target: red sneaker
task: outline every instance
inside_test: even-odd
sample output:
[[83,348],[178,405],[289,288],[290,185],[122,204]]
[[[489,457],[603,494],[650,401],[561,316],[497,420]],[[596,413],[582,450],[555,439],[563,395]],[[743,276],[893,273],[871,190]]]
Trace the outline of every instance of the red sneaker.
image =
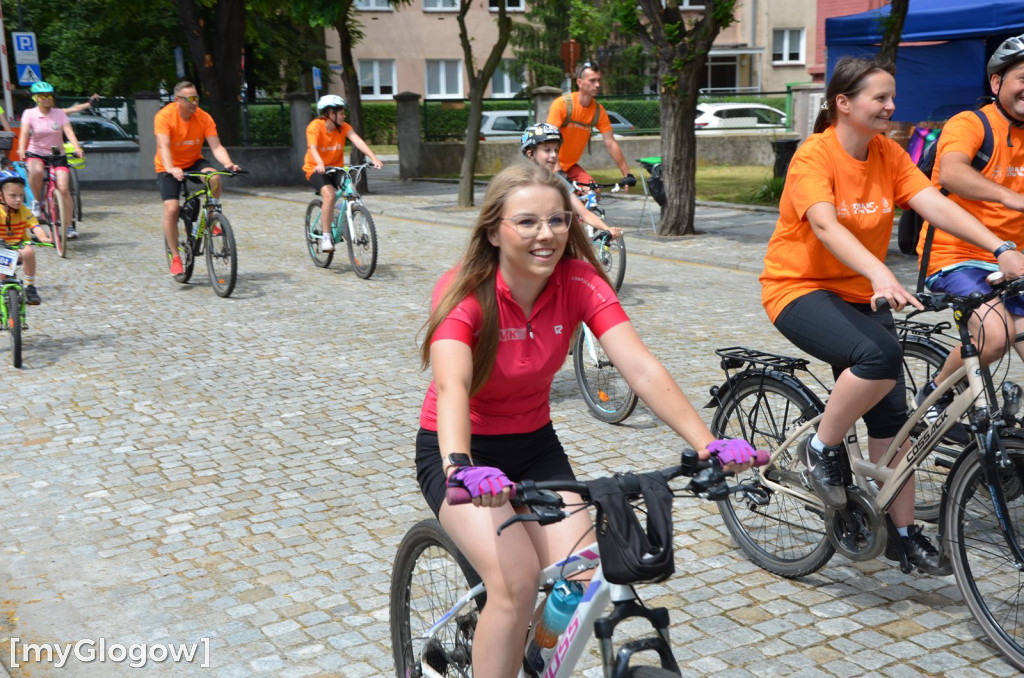
[[180,256],[174,256],[171,261],[170,268],[170,275],[175,276],[183,274],[183,267],[182,262]]

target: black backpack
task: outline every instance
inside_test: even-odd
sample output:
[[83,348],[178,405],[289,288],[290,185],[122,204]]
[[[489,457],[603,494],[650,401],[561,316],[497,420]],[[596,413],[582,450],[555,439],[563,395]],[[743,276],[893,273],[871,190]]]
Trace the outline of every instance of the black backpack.
[[664,207],[666,203],[667,199],[662,172],[662,163],[657,163],[650,171],[650,178],[647,182],[648,189],[651,195],[660,207]]
[[[898,223],[898,245],[901,252],[910,255],[915,255],[921,229],[923,225],[923,218],[911,209],[907,209],[902,214]],[[972,160],[972,167],[981,172],[989,162],[994,147],[993,134],[990,122],[985,114],[977,110],[971,111],[980,119],[984,128],[984,139],[981,147]],[[930,180],[934,167],[939,136],[925,148],[917,164],[918,167]],[[927,258],[931,243],[931,232],[926,238],[925,251],[921,266],[922,270],[927,270]],[[940,189],[944,195],[949,193],[944,189]],[[919,284],[919,292],[923,286]]]

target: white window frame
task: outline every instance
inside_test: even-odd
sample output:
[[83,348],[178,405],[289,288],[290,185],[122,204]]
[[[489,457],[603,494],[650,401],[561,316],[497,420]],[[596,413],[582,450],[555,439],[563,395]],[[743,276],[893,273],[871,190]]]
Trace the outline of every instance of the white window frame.
[[[525,4],[524,0],[504,0],[505,4],[506,12],[525,12]],[[496,5],[499,0],[488,0],[488,7],[490,12],[496,13],[500,10]]]
[[[360,90],[365,86],[362,76],[363,64],[372,65],[373,73],[373,86],[374,92],[370,94],[361,92],[361,99],[366,100],[391,100],[397,92],[397,81],[396,62],[392,59],[362,59],[357,62]],[[381,93],[380,89],[381,83],[381,72],[385,67],[390,71],[391,93]]]
[[[461,59],[429,59],[425,61],[424,76],[425,74],[424,84],[425,98],[434,100],[445,99],[464,99],[463,80],[462,74],[463,72]],[[449,90],[446,73],[449,68],[440,68],[439,73],[441,86],[443,91],[439,93],[432,93],[428,91],[430,82],[429,73],[431,63],[442,64],[456,63],[456,70],[457,88],[455,92]]]
[[[422,0],[422,7],[424,12],[455,12],[459,10],[459,0]],[[443,6],[444,3],[450,3],[452,6]]]
[[392,11],[394,9],[389,0],[354,0],[353,5],[357,11]]
[[[507,59],[502,60],[491,79],[491,98],[514,98],[521,91],[522,87],[513,91],[511,77],[515,77],[518,83],[525,86],[526,81],[525,74],[521,73],[510,76],[506,68],[514,64],[514,60]],[[495,79],[499,79],[504,86],[502,91],[495,90]]]
[[[772,30],[772,65],[801,65],[805,63],[806,57],[806,33],[804,28],[777,28]],[[781,33],[783,37],[782,59],[775,59],[775,44],[776,36]],[[792,41],[795,34],[799,42],[798,51],[798,58],[795,60],[788,58],[792,50]]]

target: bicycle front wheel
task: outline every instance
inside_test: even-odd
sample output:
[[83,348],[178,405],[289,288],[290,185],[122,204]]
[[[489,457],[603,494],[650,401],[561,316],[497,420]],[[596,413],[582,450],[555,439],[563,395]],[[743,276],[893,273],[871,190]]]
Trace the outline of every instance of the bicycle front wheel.
[[638,398],[622,376],[609,359],[595,336],[584,324],[580,326],[573,351],[573,364],[575,376],[585,401],[593,416],[607,423],[618,424],[627,419],[635,409]]
[[206,240],[205,253],[209,279],[216,294],[223,298],[230,296],[236,284],[237,272],[237,250],[232,228],[226,216],[221,212],[210,212],[205,235]]
[[7,316],[5,329],[9,334],[13,367],[18,368],[22,367],[22,339],[21,296],[17,287],[9,287],[4,294],[4,304],[6,308]]
[[624,279],[626,264],[626,248],[623,235],[619,239],[610,240],[606,249],[600,241],[594,243],[595,256],[611,282],[616,292],[620,289]]
[[390,631],[397,678],[424,675],[421,668],[424,663],[435,672],[429,675],[472,677],[472,643],[478,618],[485,601],[483,594],[468,604],[429,640],[425,636],[427,631],[449,611],[461,595],[481,581],[435,518],[415,524],[404,537],[398,549],[392,573],[390,600]]
[[307,207],[304,223],[304,238],[308,252],[316,267],[327,268],[333,259],[334,252],[321,250],[323,229],[322,216],[322,198],[318,197],[310,201]]
[[[954,575],[967,607],[988,638],[1018,670],[1024,671],[1024,573],[1017,566],[1002,531],[985,478],[982,456],[972,445],[950,479],[948,500],[944,508],[945,527],[949,538],[948,547]],[[1003,438],[1009,465],[999,469],[999,480],[1007,505],[1005,520],[1014,528],[1018,545],[1024,545],[1024,441],[1013,438]]]
[[[377,236],[374,223],[369,211],[362,205],[357,204],[352,206],[350,228],[345,234],[345,240],[347,245],[350,261],[357,276],[363,279],[369,279],[374,273],[377,263]],[[344,209],[344,204],[339,204],[337,209]]]
[[[915,515],[918,520],[935,523],[939,517],[942,492],[949,471],[962,448],[943,439],[935,446],[930,454],[920,463],[915,472]],[[927,339],[909,336],[902,343],[903,353],[904,375],[907,392],[908,411],[915,411],[914,395],[938,374],[945,361],[948,352],[944,346]],[[923,421],[915,430],[913,434],[916,438],[927,423]],[[963,385],[958,385],[957,392],[963,389]]]
[[47,209],[49,214],[51,237],[54,243],[55,248],[61,258],[67,258],[67,231],[64,218],[64,212],[63,203],[59,198],[57,191],[55,190],[50,192],[47,201]]
[[725,525],[739,547],[750,560],[765,569],[783,577],[794,578],[815,572],[825,565],[836,552],[828,538],[823,512],[813,495],[801,482],[800,475],[805,469],[796,452],[796,444],[780,450],[782,443],[798,428],[821,412],[820,404],[811,394],[767,373],[756,372],[740,378],[724,395],[713,417],[711,431],[718,438],[746,438],[755,448],[779,452],[769,465],[759,470],[775,489],[769,489],[756,469],[747,471],[736,480],[741,483],[763,486],[768,491],[769,501],[764,505],[742,494],[733,494],[717,503]]

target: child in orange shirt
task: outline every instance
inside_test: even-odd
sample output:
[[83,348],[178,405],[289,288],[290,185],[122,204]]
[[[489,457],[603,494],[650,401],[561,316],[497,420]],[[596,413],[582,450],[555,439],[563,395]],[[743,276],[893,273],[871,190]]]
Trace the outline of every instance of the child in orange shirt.
[[18,250],[25,286],[26,304],[37,305],[42,303],[34,284],[35,280],[36,266],[34,249],[31,245],[29,235],[30,231],[41,242],[51,242],[33,214],[24,204],[25,196],[25,181],[17,172],[10,170],[0,171],[0,235],[6,247]]

